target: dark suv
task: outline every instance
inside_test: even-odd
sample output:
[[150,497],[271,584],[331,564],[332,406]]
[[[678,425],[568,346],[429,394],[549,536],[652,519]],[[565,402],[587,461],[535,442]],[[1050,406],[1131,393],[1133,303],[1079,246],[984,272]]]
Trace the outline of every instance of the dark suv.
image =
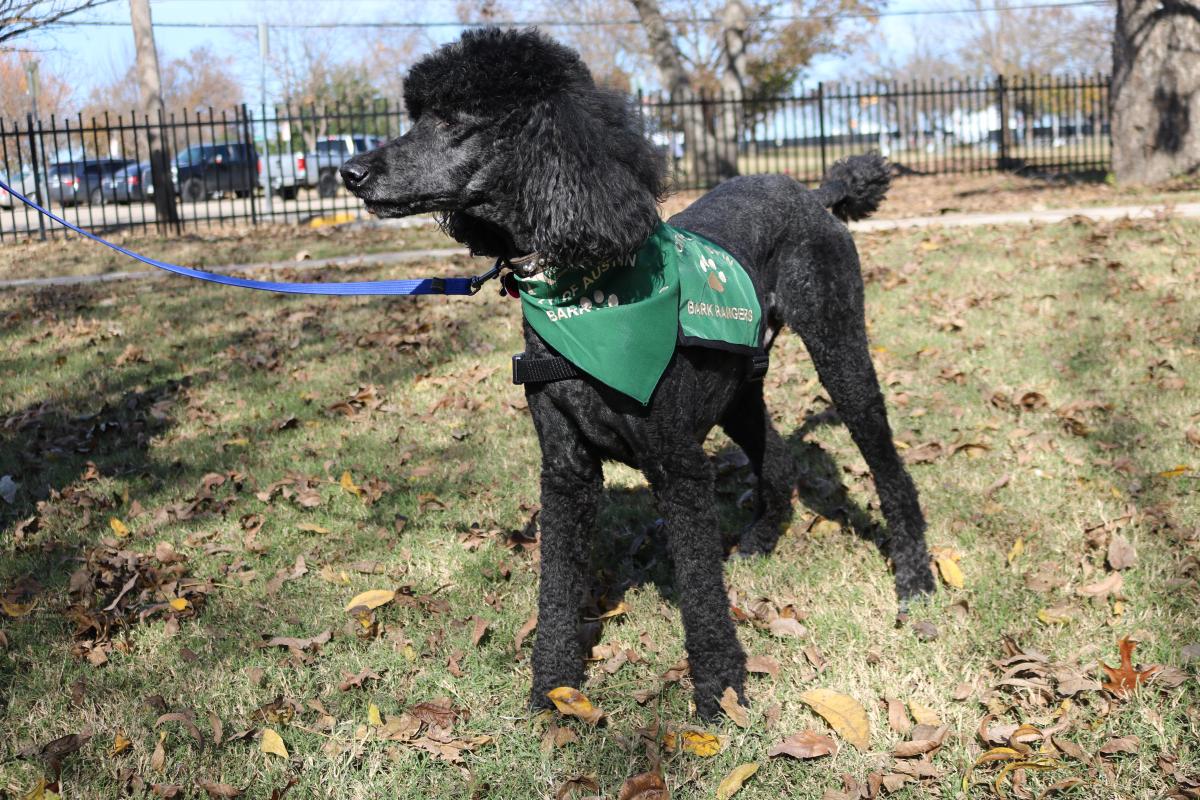
[[86,203],[100,204],[104,201],[102,187],[105,180],[133,162],[122,159],[97,159],[66,163],[59,163],[49,166],[47,174],[48,200],[65,205],[73,205]]
[[177,155],[172,171],[174,180],[180,195],[184,201],[195,202],[206,199],[216,194],[232,194],[238,197],[248,197],[258,185],[261,166],[257,153],[253,145],[242,143],[195,145]]

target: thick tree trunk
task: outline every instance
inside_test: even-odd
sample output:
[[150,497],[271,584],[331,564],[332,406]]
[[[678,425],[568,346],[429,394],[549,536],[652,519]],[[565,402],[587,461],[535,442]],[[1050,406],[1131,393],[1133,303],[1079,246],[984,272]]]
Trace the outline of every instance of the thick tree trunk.
[[679,115],[685,143],[685,154],[690,180],[695,186],[707,186],[738,175],[736,141],[733,148],[723,147],[706,117],[706,98],[696,92],[656,0],[630,0],[641,20],[662,80]]
[[161,123],[164,115],[159,68],[149,5],[149,0],[130,0],[131,19],[136,49],[136,65],[143,111],[149,121],[147,135],[156,210],[156,226],[160,233],[179,232],[180,224],[171,172],[171,155],[170,144],[162,135]]
[[1118,0],[1113,56],[1112,101],[1113,172],[1120,183],[1155,184],[1175,176],[1200,172],[1200,3],[1196,0]]

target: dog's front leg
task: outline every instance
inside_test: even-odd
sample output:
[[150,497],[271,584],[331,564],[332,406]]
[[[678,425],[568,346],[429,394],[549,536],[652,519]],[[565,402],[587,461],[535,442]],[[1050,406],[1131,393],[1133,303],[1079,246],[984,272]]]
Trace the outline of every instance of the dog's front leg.
[[531,403],[542,451],[540,534],[540,577],[537,632],[533,648],[531,706],[546,707],[552,705],[546,693],[560,686],[580,687],[584,676],[584,663],[579,636],[579,624],[588,585],[588,569],[596,509],[603,484],[601,464],[589,452],[572,425],[547,403]]
[[714,481],[712,467],[701,446],[681,435],[667,446],[672,449],[667,462],[648,472],[664,522],[674,569],[674,580],[679,599],[697,713],[706,720],[717,716],[721,696],[726,688],[732,688],[742,700],[745,674],[745,655],[736,636],[723,577],[724,555],[714,501]]

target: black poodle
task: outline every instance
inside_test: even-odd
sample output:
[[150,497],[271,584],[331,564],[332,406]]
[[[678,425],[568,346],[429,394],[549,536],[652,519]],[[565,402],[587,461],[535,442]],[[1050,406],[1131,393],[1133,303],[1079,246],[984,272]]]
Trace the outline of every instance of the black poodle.
[[[534,30],[491,29],[473,30],[415,64],[404,87],[412,128],[388,145],[349,160],[341,170],[346,185],[381,218],[433,212],[441,215],[447,231],[473,252],[528,266],[531,255],[560,271],[629,261],[659,224],[658,206],[665,184],[663,160],[645,134],[640,116],[627,97],[597,86],[576,53]],[[795,466],[771,420],[749,355],[680,344],[647,405],[586,376],[525,385],[541,449],[541,580],[531,702],[548,706],[546,692],[558,686],[579,686],[585,675],[578,635],[604,460],[622,461],[646,474],[661,512],[679,594],[697,712],[710,718],[727,686],[742,696],[746,659],[735,632],[723,579],[723,549],[714,502],[714,471],[702,442],[718,423],[748,456],[758,479],[755,520],[739,539],[740,554],[771,553],[790,518]],[[857,156],[834,165],[816,192],[781,174],[729,179],[669,220],[670,225],[699,235],[730,252],[751,275],[765,319],[765,347],[785,324],[801,335],[824,386],[872,471],[890,533],[889,551],[900,601],[934,590],[917,491],[898,456],[868,348],[859,260],[845,222],[874,212],[890,185],[887,166],[878,156]],[[526,360],[552,359],[557,356],[526,322]]]

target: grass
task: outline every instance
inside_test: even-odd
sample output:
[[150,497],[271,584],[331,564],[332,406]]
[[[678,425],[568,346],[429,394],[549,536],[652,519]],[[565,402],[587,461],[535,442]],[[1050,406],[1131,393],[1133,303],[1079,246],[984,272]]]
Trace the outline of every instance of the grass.
[[[542,745],[550,718],[527,714],[530,637],[517,652],[513,641],[535,607],[537,549],[504,545],[536,512],[538,455],[521,390],[509,384],[508,357],[520,349],[518,307],[489,290],[472,299],[323,300],[259,295],[183,282],[147,281],[0,296],[0,472],[21,484],[11,505],[0,501],[0,587],[14,614],[0,619],[0,796],[20,797],[54,772],[45,760],[13,758],[20,749],[89,729],[95,735],[61,764],[64,797],[112,797],[143,784],[179,784],[200,798],[199,781],[222,782],[264,799],[294,776],[297,797],[553,797],[566,780],[588,775],[608,798],[628,776],[650,769],[652,730],[693,725],[688,686],[659,678],[683,656],[681,629],[645,483],[631,469],[610,467],[594,565],[609,608],[622,599],[629,610],[603,624],[599,642],[637,655],[610,675],[596,662],[583,691],[609,715],[605,727],[562,722],[578,739],[550,751]],[[992,726],[1064,722],[1060,679],[1001,685],[1005,639],[1097,678],[1097,660],[1115,664],[1119,637],[1140,638],[1135,660],[1186,669],[1182,686],[1147,685],[1123,701],[1089,687],[1075,695],[1058,737],[1076,743],[1090,759],[1019,777],[1032,795],[1069,776],[1085,781],[1063,793],[1072,798],[1159,797],[1175,786],[1161,759],[1172,756],[1181,776],[1200,772],[1200,692],[1183,647],[1196,644],[1200,530],[1197,444],[1200,331],[1200,224],[1163,220],[862,235],[871,334],[897,440],[906,448],[930,523],[929,542],[959,552],[965,588],[945,587],[909,615],[938,629],[932,641],[897,622],[888,566],[871,539],[878,508],[863,461],[832,414],[796,336],[784,336],[774,353],[766,390],[777,421],[809,475],[794,522],[774,557],[726,564],[726,578],[740,608],[791,606],[809,632],[804,639],[775,637],[754,621],[738,625],[747,652],[779,661],[779,675],[750,678],[751,727],[725,721],[705,727],[725,739],[717,756],[663,752],[662,769],[675,798],[708,797],[736,764],[761,764],[737,798],[816,798],[895,767],[884,697],[929,706],[950,729],[932,763],[940,777],[899,787],[892,797],[961,796],[961,778],[984,748],[975,731],[989,712]],[[148,555],[163,541],[187,558],[181,569],[213,585],[200,611],[157,615],[114,633],[104,666],[88,663],[66,615],[71,574],[100,542]],[[786,734],[828,727],[799,698],[814,686],[845,692],[867,708],[871,746],[805,762],[766,754]],[[453,764],[410,742],[385,741],[369,721],[374,706],[385,722],[440,696],[462,712],[445,740],[475,743]],[[736,503],[749,484],[726,439],[712,436],[723,525],[733,531],[748,518]],[[1077,591],[1106,577],[1105,546],[1117,534],[1137,548],[1118,598],[1088,599]],[[375,610],[377,630],[366,631],[342,609],[361,590],[406,588],[412,593]],[[317,652],[258,647],[265,636],[311,637],[327,629],[334,637]],[[266,725],[280,733],[290,757],[263,754],[253,732]],[[194,712],[205,745],[172,720],[155,726],[163,710]],[[401,274],[470,273],[470,263],[405,265]],[[1138,753],[1099,756],[1105,741],[1137,735]],[[255,713],[277,698],[296,702],[290,717]],[[341,692],[338,684],[366,668],[381,676]],[[1067,623],[1045,624],[1038,612],[1065,603]],[[969,796],[991,796],[994,764]],[[221,720],[227,741],[215,747],[208,715]],[[639,706],[633,692],[661,688],[660,695]],[[308,571],[280,583],[272,578],[291,574],[300,555]],[[126,752],[110,752],[118,732],[133,742]],[[116,517],[131,531],[118,541],[108,520]],[[489,626],[475,646],[476,616]]]

